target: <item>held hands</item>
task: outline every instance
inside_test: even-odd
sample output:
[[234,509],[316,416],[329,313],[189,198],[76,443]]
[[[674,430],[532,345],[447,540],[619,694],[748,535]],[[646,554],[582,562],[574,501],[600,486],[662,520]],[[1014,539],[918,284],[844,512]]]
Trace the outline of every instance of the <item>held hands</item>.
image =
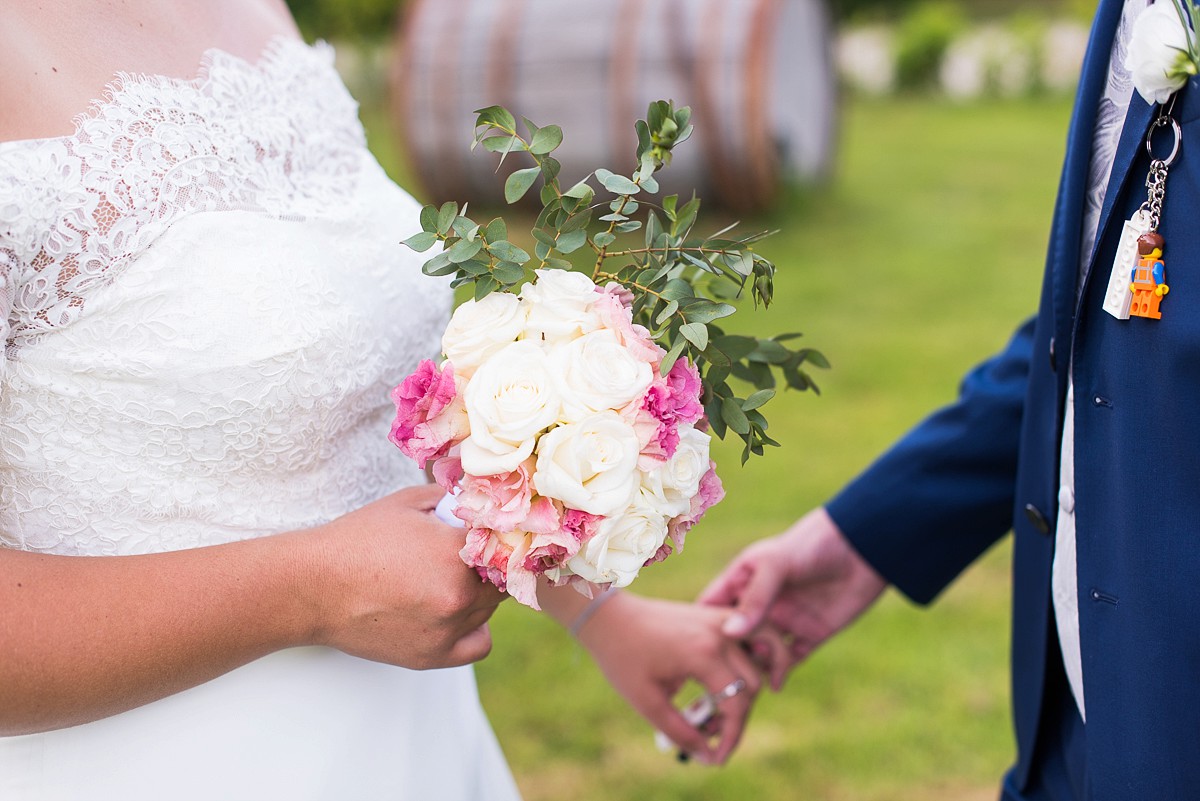
[[432,511],[444,493],[437,485],[420,485],[401,490],[302,535],[310,537],[319,585],[313,588],[318,624],[311,641],[371,660],[418,669],[449,667],[480,660],[490,652],[491,640],[487,622],[504,595],[466,566],[457,554],[463,543],[462,531],[436,520]]
[[[728,636],[745,639],[758,661],[770,676],[772,688],[779,690],[788,672],[832,635],[850,623],[877,599],[887,584],[853,549],[824,509],[818,507],[777,537],[761,540],[745,548],[703,592],[698,602],[718,607],[734,608],[723,629]],[[773,636],[772,629],[783,637]]]
[[[686,753],[709,765],[725,762],[739,741],[755,697],[761,685],[759,673],[739,642],[722,634],[721,629],[730,614],[728,610],[642,597],[622,591],[609,599],[579,631],[579,640],[589,651],[611,684],[637,711]],[[672,701],[688,679],[697,681],[716,699],[716,713],[707,726],[698,729],[686,720]]]
[[[816,509],[779,536],[755,542],[740,553],[704,591],[695,605],[649,599],[622,592],[607,600],[579,630],[580,639],[612,684],[646,719],[689,754],[711,764],[724,763],[738,743],[761,683],[760,670],[769,676],[773,688],[779,690],[788,672],[824,641],[851,622],[877,599],[887,584],[853,549],[824,510]],[[695,728],[674,705],[675,696],[688,679],[699,681],[716,700],[717,715],[708,727]],[[731,697],[722,697],[741,680],[745,688]]]

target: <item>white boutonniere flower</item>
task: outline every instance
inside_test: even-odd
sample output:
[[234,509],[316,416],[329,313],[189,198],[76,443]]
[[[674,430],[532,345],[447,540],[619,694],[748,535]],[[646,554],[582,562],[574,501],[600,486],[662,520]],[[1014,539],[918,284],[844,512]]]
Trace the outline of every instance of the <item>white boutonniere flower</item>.
[[1125,65],[1130,72],[1135,89],[1150,104],[1161,104],[1166,102],[1174,92],[1183,87],[1189,78],[1200,71],[1200,52],[1196,37],[1197,10],[1190,0],[1161,0],[1143,10],[1134,23]]

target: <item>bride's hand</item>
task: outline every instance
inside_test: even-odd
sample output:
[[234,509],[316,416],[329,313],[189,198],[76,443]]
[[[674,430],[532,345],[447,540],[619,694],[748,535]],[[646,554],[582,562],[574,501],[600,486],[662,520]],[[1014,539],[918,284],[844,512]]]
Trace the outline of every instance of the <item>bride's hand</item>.
[[[738,642],[723,635],[720,630],[730,611],[677,602],[647,598],[621,592],[606,600],[577,632],[581,643],[587,648],[614,688],[655,727],[663,732],[685,752],[708,764],[722,764],[729,756],[739,741],[761,681],[758,672]],[[719,699],[713,721],[701,731],[686,721],[672,701],[687,680],[694,679]],[[740,680],[742,689],[726,699],[721,693],[737,687]]]
[[321,563],[317,572],[325,578],[316,588],[319,625],[313,640],[363,658],[419,669],[450,667],[485,658],[492,646],[487,621],[505,595],[484,581],[457,556],[463,542],[463,531],[436,520],[432,510],[445,492],[434,484],[405,488],[309,532]]

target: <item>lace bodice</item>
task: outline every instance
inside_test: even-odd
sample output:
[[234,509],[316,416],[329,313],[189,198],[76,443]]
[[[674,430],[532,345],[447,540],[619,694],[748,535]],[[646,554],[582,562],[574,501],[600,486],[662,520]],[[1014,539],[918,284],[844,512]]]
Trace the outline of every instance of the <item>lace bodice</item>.
[[0,364],[0,546],[70,554],[134,553],[211,544],[324,522],[417,478],[415,469],[385,441],[391,408],[386,392],[421,358],[435,353],[451,300],[445,286],[420,274],[420,259],[397,243],[417,228],[417,204],[387,179],[366,149],[354,104],[333,68],[331,49],[280,38],[255,64],[212,50],[195,81],[122,75],[65,138],[0,143],[0,326],[6,346]]

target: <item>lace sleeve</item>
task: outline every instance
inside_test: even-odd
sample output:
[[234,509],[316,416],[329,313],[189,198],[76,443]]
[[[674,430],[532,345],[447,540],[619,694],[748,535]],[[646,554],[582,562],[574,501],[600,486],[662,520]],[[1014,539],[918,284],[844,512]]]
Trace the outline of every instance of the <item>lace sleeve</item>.
[[[2,240],[0,240],[0,340],[7,346],[9,331],[9,318],[13,304],[16,258],[11,248],[5,247]],[[0,372],[4,361],[4,350],[0,350]]]
[[[4,218],[0,217],[0,378],[4,376],[11,331],[11,322],[18,278],[18,257],[9,242]],[[4,211],[0,206],[0,212]]]

